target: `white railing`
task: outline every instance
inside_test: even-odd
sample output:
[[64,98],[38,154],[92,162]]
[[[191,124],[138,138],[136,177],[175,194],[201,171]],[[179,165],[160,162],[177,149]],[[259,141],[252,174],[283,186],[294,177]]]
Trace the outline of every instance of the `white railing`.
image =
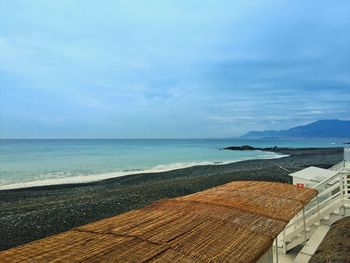
[[343,168],[338,174],[319,183],[312,187],[318,191],[317,196],[309,202],[309,204],[296,216],[292,219],[281,234],[282,238],[279,242],[282,242],[282,248],[286,253],[286,244],[294,238],[299,237],[302,241],[306,242],[309,237],[308,234],[308,230],[317,223],[321,225],[321,220],[338,210],[344,205],[343,200],[349,200],[350,182],[350,171]]
[[350,167],[350,161],[343,161],[335,165],[330,168],[329,169],[329,170],[338,171],[342,170],[343,169],[349,169]]
[[343,161],[335,165],[330,168],[329,169],[329,170],[338,171],[345,167],[345,161]]

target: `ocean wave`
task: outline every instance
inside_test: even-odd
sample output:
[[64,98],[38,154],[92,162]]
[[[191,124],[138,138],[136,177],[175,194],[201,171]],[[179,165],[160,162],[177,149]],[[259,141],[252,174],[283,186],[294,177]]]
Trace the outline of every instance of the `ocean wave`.
[[[0,185],[0,190],[7,190],[25,188],[44,186],[54,185],[87,183],[99,181],[107,179],[115,178],[130,175],[140,174],[157,173],[164,172],[186,168],[195,166],[210,165],[223,165],[227,164],[252,159],[240,159],[242,160],[218,161],[211,162],[209,161],[193,162],[179,163],[165,164],[161,164],[151,168],[141,169],[129,169],[121,171],[104,173],[96,174],[91,174],[83,175],[83,174],[66,177],[65,175],[69,174],[69,172],[58,172],[49,175],[58,177],[52,178],[44,179],[48,175],[42,176],[37,176],[34,181],[20,182]],[[275,159],[284,157],[289,156],[275,153],[270,154],[266,154],[253,159]]]

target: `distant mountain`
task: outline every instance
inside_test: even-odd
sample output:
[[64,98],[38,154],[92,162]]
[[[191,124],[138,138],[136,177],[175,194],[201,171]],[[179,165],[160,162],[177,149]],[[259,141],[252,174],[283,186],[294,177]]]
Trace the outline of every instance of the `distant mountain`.
[[255,131],[251,131],[240,137],[242,138],[268,138],[266,137],[275,138],[350,138],[350,121],[345,121],[339,120],[333,119],[335,120],[320,120],[303,126],[299,126],[286,130],[275,130]]

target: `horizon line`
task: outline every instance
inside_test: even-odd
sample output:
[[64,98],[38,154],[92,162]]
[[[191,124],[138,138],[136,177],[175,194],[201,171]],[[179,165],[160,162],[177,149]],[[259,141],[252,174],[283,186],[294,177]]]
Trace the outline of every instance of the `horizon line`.
[[235,136],[237,137],[167,137],[161,138],[163,137],[153,138],[0,138],[0,140],[175,140],[182,139],[186,140],[186,139],[190,140],[195,139],[193,140],[199,139],[197,140],[204,139],[236,139],[241,137],[239,136]]

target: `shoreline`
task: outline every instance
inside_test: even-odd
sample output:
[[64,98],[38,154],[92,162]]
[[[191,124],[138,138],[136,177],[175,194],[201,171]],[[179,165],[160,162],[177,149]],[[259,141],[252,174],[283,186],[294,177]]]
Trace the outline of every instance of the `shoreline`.
[[92,183],[126,176],[135,175],[143,175],[147,176],[147,174],[152,173],[160,173],[200,166],[213,165],[223,165],[230,164],[243,161],[255,160],[259,160],[276,159],[286,157],[290,155],[286,154],[282,154],[277,152],[269,151],[263,151],[258,149],[253,151],[272,153],[276,154],[272,157],[265,157],[249,159],[241,160],[236,160],[217,162],[211,162],[207,161],[186,163],[176,163],[164,165],[160,164],[155,167],[143,170],[127,171],[120,171],[87,175],[80,175],[68,177],[60,178],[54,178],[39,180],[25,182],[0,185],[0,191],[4,191],[20,189],[33,188],[54,186],[65,185],[75,185]]
[[250,160],[221,165],[207,165],[190,167],[166,172],[130,175],[84,184],[56,185],[0,191],[0,251],[23,244],[55,234],[69,230],[76,227],[142,207],[159,200],[186,195],[234,181],[255,180],[291,183],[290,173],[312,165],[324,168],[328,168],[340,162],[343,158],[343,148],[321,148],[316,149],[295,149],[283,152],[291,156],[275,159]]

